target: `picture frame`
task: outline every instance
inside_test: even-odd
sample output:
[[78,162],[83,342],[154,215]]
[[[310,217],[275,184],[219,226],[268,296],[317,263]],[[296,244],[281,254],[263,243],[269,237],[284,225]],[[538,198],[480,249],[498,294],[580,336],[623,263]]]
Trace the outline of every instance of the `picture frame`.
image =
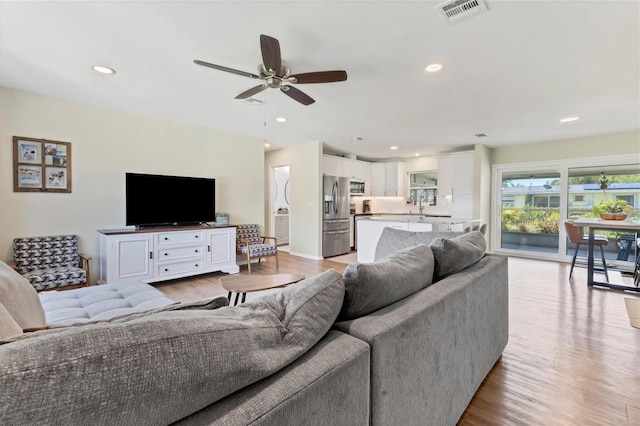
[[14,169],[14,192],[52,192],[71,193],[71,142],[66,142],[17,136],[13,136]]

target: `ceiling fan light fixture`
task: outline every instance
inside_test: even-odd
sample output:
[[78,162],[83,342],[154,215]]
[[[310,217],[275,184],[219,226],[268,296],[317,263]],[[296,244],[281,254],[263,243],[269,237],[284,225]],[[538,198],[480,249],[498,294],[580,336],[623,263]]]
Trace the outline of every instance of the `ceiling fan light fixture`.
[[108,75],[112,75],[116,73],[116,71],[112,68],[104,65],[94,64],[96,65],[92,65],[92,69],[97,72],[103,74]]
[[439,71],[443,68],[443,65],[438,63],[433,63],[435,64],[429,64],[425,69],[427,72],[432,73]]
[[580,120],[578,116],[569,116],[571,117],[566,117],[560,120],[560,123],[568,123]]
[[280,123],[284,123],[288,120],[284,117],[276,117],[276,119],[275,120]]

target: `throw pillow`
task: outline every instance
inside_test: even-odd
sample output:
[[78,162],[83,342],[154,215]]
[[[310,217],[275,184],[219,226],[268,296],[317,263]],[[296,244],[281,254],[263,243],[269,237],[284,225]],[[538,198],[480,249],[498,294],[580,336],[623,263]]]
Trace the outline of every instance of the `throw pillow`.
[[23,330],[22,329],[3,305],[0,302],[0,340],[5,340],[23,334]]
[[[341,274],[332,270],[308,279],[248,304],[211,310],[177,310],[161,312],[120,323],[110,322],[55,330],[41,331],[20,337],[16,342],[0,346],[0,368],[3,385],[8,389],[20,389],[20,395],[38,395],[38,398],[12,398],[18,403],[6,405],[0,415],[0,423],[11,424],[51,424],[75,422],[86,424],[170,424],[198,411],[226,396],[274,373],[292,362],[308,350],[330,329],[341,308],[344,294],[344,281]],[[88,392],[96,397],[82,398]]]
[[36,291],[29,281],[15,271],[5,263],[0,261],[0,301],[15,321],[22,329],[29,328],[38,328],[46,325],[45,314]]
[[484,256],[486,249],[486,241],[483,234],[478,231],[474,231],[449,239],[437,238],[430,244],[435,260],[434,282],[450,275],[456,273],[477,262]]
[[419,245],[398,251],[374,263],[366,264],[355,263],[348,265],[344,273],[345,281],[345,298],[338,320],[341,321],[354,319],[378,310],[408,296],[426,287],[431,284],[434,271],[434,259],[431,249],[425,245]]
[[377,244],[374,259],[377,261],[399,250],[410,247],[422,244],[429,245],[435,238],[451,238],[462,234],[462,232],[431,232],[409,231],[386,227],[383,230]]

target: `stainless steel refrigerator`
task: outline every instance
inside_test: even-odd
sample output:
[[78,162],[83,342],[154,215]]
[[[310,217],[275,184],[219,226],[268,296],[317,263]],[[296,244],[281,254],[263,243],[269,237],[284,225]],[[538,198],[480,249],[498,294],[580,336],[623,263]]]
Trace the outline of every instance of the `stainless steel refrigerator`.
[[323,177],[323,245],[322,253],[323,257],[329,257],[349,253],[350,249],[349,242],[350,197],[349,179],[344,177],[326,176]]

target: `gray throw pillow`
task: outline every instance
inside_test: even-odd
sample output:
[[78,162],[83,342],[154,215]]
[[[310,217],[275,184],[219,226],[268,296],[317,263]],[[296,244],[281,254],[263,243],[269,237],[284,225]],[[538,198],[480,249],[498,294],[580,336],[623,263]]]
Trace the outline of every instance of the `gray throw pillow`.
[[398,301],[426,287],[431,284],[434,271],[434,259],[431,249],[425,245],[419,245],[398,251],[374,263],[365,264],[355,263],[348,265],[344,273],[345,281],[345,298],[338,320],[341,321],[354,319],[368,314]]
[[486,251],[486,241],[483,234],[478,231],[473,231],[450,239],[440,238],[435,239],[430,245],[435,261],[434,282],[447,276],[460,271],[480,260],[484,255]]
[[422,244],[429,245],[435,238],[451,238],[463,234],[463,232],[451,232],[453,231],[439,232],[435,231],[431,232],[409,231],[386,227],[383,230],[377,244],[374,258],[376,261],[382,259],[390,254],[402,249]]
[[[170,424],[202,409],[224,397],[278,371],[305,353],[330,329],[340,311],[344,294],[344,281],[341,273],[331,270],[300,282],[252,303],[209,310],[171,310],[118,323],[107,322],[80,327],[41,331],[19,337],[16,341],[0,346],[0,369],[3,387],[21,390],[8,396],[0,415],[0,424],[124,424],[147,425]],[[25,399],[24,395],[39,395]]]

